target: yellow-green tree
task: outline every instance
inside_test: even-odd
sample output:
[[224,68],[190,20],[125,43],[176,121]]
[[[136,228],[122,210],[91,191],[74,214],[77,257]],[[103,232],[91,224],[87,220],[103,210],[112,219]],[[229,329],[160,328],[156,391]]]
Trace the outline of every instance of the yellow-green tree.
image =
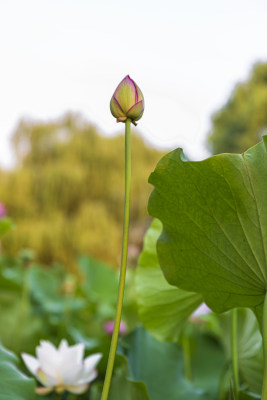
[[212,129],[208,139],[208,143],[213,154],[228,152],[232,153],[237,152],[242,152],[260,141],[263,134],[267,134],[267,63],[257,63],[254,67],[248,81],[236,85],[227,103],[218,111],[213,115],[212,122]]
[[[16,229],[4,238],[3,245],[4,250],[12,254],[16,253],[22,248],[29,247],[36,251],[38,259],[46,263],[57,261],[62,262],[70,268],[74,268],[76,256],[81,253],[86,253],[116,265],[119,264],[122,229],[124,185],[124,135],[108,138],[100,135],[95,127],[88,123],[79,115],[68,114],[56,122],[50,123],[35,123],[27,121],[21,121],[13,136],[13,143],[17,159],[17,166],[11,171],[1,171],[0,199],[7,205],[9,213],[16,225]],[[133,135],[132,142],[133,176],[131,212],[131,249],[136,250],[142,241],[143,233],[148,223],[146,205],[151,188],[147,183],[147,178],[162,154],[146,145],[140,137]]]

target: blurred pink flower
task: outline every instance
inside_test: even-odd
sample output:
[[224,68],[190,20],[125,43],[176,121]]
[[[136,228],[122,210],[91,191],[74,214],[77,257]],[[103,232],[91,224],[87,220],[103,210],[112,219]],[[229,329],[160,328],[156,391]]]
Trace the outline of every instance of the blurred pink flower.
[[7,212],[6,208],[4,204],[0,202],[0,218],[4,218],[7,214]]
[[[106,332],[108,335],[112,335],[114,327],[114,322],[113,320],[109,320],[111,321],[107,321],[104,325],[104,328]],[[124,335],[126,334],[128,329],[126,323],[123,321],[122,320],[120,324],[119,333],[120,335]]]
[[203,302],[193,313],[192,316],[194,318],[196,318],[209,313],[213,311]]

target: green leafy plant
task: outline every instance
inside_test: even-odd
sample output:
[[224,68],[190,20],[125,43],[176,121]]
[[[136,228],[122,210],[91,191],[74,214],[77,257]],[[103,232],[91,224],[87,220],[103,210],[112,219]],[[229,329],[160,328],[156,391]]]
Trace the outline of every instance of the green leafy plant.
[[[261,391],[263,375],[263,363],[262,340],[257,321],[255,316],[251,310],[247,308],[248,309],[237,309],[237,324],[238,328],[237,333],[237,342],[238,364],[242,385],[251,392],[256,393],[260,393]],[[231,331],[232,319],[231,312],[227,312],[218,316],[220,328],[220,335],[227,357],[230,361],[232,356],[231,345]]]
[[[139,259],[136,277],[136,285],[139,315],[144,325],[153,336],[163,342],[162,348],[167,345],[162,341],[169,340],[175,343],[174,349],[179,344],[179,362],[182,366],[181,372],[181,379],[193,382],[195,386],[205,391],[206,395],[216,399],[221,397],[227,390],[223,384],[227,370],[226,357],[222,349],[221,338],[224,334],[218,329],[215,334],[206,324],[212,322],[211,326],[220,324],[214,314],[203,319],[197,316],[190,317],[202,301],[202,296],[196,293],[188,292],[171,285],[165,280],[158,261],[156,249],[156,243],[163,226],[159,220],[154,220],[145,237],[143,250]],[[227,350],[232,346],[227,342]],[[158,342],[157,347],[161,348]],[[229,356],[231,360],[231,350]]]
[[[16,356],[0,345],[0,383],[2,400],[35,400],[34,390],[48,399],[75,400],[79,394],[81,400],[114,400],[120,398],[128,400],[203,400],[236,400],[267,399],[267,199],[267,137],[260,143],[243,154],[223,154],[198,162],[185,161],[181,148],[167,154],[159,163],[149,180],[154,186],[149,202],[149,213],[155,218],[146,235],[136,274],[135,289],[128,290],[123,307],[125,285],[133,284],[133,270],[126,275],[130,211],[131,165],[131,126],[143,116],[144,100],[141,90],[130,77],[126,76],[115,90],[110,103],[111,112],[118,122],[125,122],[125,196],[121,267],[119,273],[102,262],[86,256],[79,257],[74,275],[58,264],[49,269],[35,263],[33,251],[25,249],[17,258],[0,255],[0,334],[3,344],[21,355],[28,368],[44,386],[36,390],[34,381],[19,371],[24,367]],[[6,209],[2,204],[2,215],[0,219],[0,237],[12,227],[11,221],[6,218]],[[35,155],[42,165],[46,158],[37,144],[33,156],[24,158],[29,167],[36,162]],[[72,200],[68,204],[69,216],[73,215],[80,194],[74,189]],[[196,311],[203,300],[214,311],[200,317]],[[57,177],[52,183],[65,194],[65,186]],[[143,326],[138,326],[136,312],[137,307]],[[32,355],[40,339],[45,339],[36,350],[36,359]],[[66,237],[65,245],[72,242],[74,234]],[[44,143],[49,143],[49,138],[44,130]],[[122,315],[126,322],[120,333]],[[40,205],[46,202],[38,193]],[[84,182],[79,171],[78,182]],[[66,171],[60,171],[71,181]],[[104,218],[107,225],[111,221]]]
[[[267,346],[266,328],[267,322],[267,309],[264,305],[266,296],[267,270],[266,262],[267,246],[266,238],[267,230],[267,198],[266,194],[267,170],[267,139],[265,136],[262,142],[242,154],[223,154],[198,162],[182,161],[181,150],[175,150],[162,158],[149,180],[155,187],[151,195],[148,208],[151,215],[160,219],[163,225],[163,230],[157,244],[158,256],[161,267],[168,282],[183,289],[201,293],[206,303],[216,312],[222,312],[235,307],[250,307],[255,313],[262,329],[264,354],[266,354]],[[262,400],[267,399],[267,376],[263,377]]]
[[35,400],[35,395],[34,390],[36,385],[34,380],[29,378],[25,375],[21,373],[17,366],[18,366],[19,362],[18,357],[14,354],[5,349],[1,344],[0,346],[0,374],[1,400]]
[[143,250],[139,259],[136,277],[136,286],[139,315],[141,320],[144,325],[154,336],[160,340],[177,340],[182,332],[189,317],[203,301],[201,294],[188,292],[178,288],[179,287],[169,285],[165,279],[160,268],[156,251],[156,243],[162,229],[162,223],[158,220],[154,220],[145,237]]
[[[200,372],[198,379],[198,380],[191,382],[186,379],[184,375],[184,368],[182,347],[175,343],[161,342],[152,337],[144,328],[139,328],[122,340],[122,347],[129,361],[131,377],[135,379],[145,382],[151,400],[159,400],[163,398],[168,398],[169,400],[186,399],[198,400],[203,399],[209,400],[217,398],[218,380],[224,359],[223,359],[221,350],[212,345],[208,338],[203,338],[195,348],[194,354],[192,358],[193,372]],[[210,362],[203,366],[203,351],[210,356]],[[215,381],[215,389],[213,387]]]

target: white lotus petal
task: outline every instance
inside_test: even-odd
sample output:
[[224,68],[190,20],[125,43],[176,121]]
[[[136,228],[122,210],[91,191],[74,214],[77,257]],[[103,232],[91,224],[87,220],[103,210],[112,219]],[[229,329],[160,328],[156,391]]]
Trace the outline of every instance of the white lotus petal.
[[82,361],[84,353],[84,345],[82,344],[76,344],[78,345],[71,346],[67,348],[64,348],[64,353],[61,349],[59,360],[60,358],[59,364],[60,368],[65,365],[76,364],[82,363]]
[[79,385],[92,382],[97,376],[98,374],[97,369],[93,369],[95,370],[92,370],[88,373],[86,375],[84,374],[83,378],[76,383]]
[[84,367],[85,371],[89,371],[90,370],[95,369],[96,366],[99,362],[102,357],[102,355],[101,353],[98,353],[91,355],[87,357],[84,361]]
[[52,387],[48,388],[50,387],[37,387],[35,390],[36,393],[42,395],[48,394],[49,393],[53,391],[53,388]]
[[102,355],[101,353],[97,353],[88,357],[84,360],[84,367],[83,374],[81,378],[77,383],[80,384],[88,382],[90,382],[95,379],[97,375],[97,371],[95,368],[98,363],[102,357]]
[[69,347],[68,343],[66,339],[62,339],[59,346],[58,351],[61,353],[65,351],[65,350],[69,348]]
[[22,353],[21,356],[25,364],[29,370],[33,375],[36,375],[38,370],[40,366],[39,360],[32,356],[28,354],[24,353]]
[[40,346],[37,347],[37,349],[40,347],[44,349],[46,351],[52,354],[58,353],[57,352],[57,350],[55,346],[50,342],[45,340],[41,340],[40,342]]
[[72,364],[67,364],[59,370],[59,373],[61,377],[62,383],[65,385],[74,385],[78,383],[79,381],[83,376],[83,369],[84,371],[83,363],[75,364],[70,363]]
[[48,359],[52,360],[56,360],[58,357],[58,351],[53,344],[47,341],[41,341],[41,345],[37,347],[36,352],[38,358],[42,363],[42,358],[46,359],[45,360],[45,361]]
[[75,394],[81,394],[83,393],[88,389],[89,385],[87,384],[81,384],[83,385],[71,386],[66,386],[66,390],[67,390],[72,393]]
[[60,382],[59,383],[57,377],[52,376],[46,373],[40,368],[39,368],[36,375],[37,379],[45,386],[48,387],[52,387],[57,386]]
[[41,341],[41,346],[37,346],[36,353],[39,360],[41,369],[47,374],[52,376],[56,376],[57,375],[58,363],[59,363],[58,352],[56,348],[52,345],[52,343],[45,341]]

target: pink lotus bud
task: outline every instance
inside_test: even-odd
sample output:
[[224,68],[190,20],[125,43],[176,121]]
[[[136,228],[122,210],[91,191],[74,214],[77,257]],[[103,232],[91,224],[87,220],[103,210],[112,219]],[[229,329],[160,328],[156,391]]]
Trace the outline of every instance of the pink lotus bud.
[[[110,320],[105,323],[104,328],[106,332],[108,335],[112,335],[114,327],[114,321]],[[126,323],[123,321],[122,320],[120,324],[119,333],[120,335],[124,335],[126,334],[128,329]]]
[[2,203],[0,203],[0,218],[4,218],[7,214],[7,211],[5,205]]
[[121,82],[116,89],[111,99],[110,104],[110,109],[113,116],[117,118],[117,122],[125,122],[129,117],[136,126],[135,121],[139,120],[142,116],[144,111],[144,98],[142,93],[140,89],[134,81],[127,75]]

